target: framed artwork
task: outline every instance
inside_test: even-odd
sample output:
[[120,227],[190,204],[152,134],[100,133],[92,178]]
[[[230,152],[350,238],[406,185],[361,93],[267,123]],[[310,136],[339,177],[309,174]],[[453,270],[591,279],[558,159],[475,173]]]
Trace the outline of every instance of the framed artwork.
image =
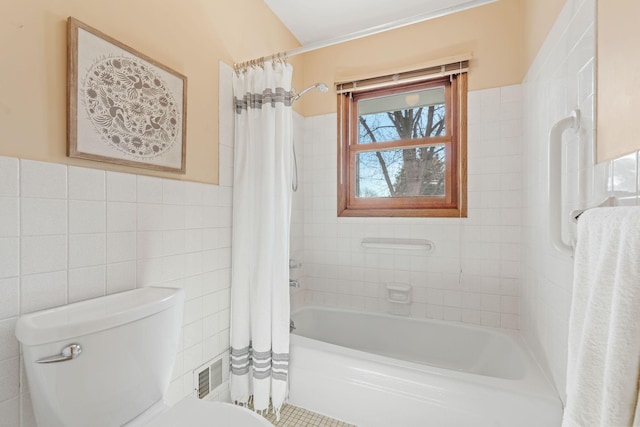
[[67,156],[72,157],[185,174],[186,168],[186,128],[187,80],[185,76],[163,65],[74,18],[68,17],[68,99]]

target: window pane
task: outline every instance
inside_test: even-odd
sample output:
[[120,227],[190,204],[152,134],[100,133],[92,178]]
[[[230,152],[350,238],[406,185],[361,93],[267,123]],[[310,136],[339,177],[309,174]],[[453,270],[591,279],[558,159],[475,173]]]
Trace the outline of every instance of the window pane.
[[356,153],[356,197],[363,198],[412,197],[421,196],[436,196],[441,197],[445,195],[445,144],[439,144],[407,149],[396,149]]
[[410,92],[362,100],[358,101],[358,110],[359,132],[358,143],[363,144],[430,137],[442,136],[446,135],[445,122],[445,111],[444,86],[430,89]]

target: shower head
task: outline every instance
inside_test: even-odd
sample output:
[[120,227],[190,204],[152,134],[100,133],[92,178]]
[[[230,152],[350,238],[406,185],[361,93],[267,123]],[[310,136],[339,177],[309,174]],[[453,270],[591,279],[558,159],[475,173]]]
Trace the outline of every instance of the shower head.
[[296,101],[308,92],[314,89],[316,89],[321,92],[324,93],[328,92],[328,87],[325,83],[321,82],[320,82],[306,88],[302,91],[299,93],[294,95],[292,99],[292,101]]
[[325,83],[321,82],[320,82],[315,85],[316,89],[322,93],[324,93],[328,92],[329,88],[328,87]]

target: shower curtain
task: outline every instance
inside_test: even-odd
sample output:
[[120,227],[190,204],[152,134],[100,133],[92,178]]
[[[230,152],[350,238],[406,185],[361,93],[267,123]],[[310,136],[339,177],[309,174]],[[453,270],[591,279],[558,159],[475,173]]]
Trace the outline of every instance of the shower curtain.
[[231,367],[230,388],[232,401],[246,404],[252,396],[254,409],[260,411],[268,409],[270,397],[277,417],[286,397],[289,349],[289,239],[291,203],[292,150],[291,65],[279,61],[265,63],[263,67],[251,67],[234,73],[235,122],[235,144],[233,200],[231,315]]

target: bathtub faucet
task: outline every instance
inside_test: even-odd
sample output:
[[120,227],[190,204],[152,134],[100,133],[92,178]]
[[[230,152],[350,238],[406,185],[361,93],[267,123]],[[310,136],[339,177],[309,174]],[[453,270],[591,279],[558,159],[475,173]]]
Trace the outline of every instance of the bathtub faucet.
[[294,321],[290,319],[290,333],[291,333],[296,329]]
[[299,280],[295,280],[291,279],[289,281],[289,286],[295,288],[299,288],[300,286]]

